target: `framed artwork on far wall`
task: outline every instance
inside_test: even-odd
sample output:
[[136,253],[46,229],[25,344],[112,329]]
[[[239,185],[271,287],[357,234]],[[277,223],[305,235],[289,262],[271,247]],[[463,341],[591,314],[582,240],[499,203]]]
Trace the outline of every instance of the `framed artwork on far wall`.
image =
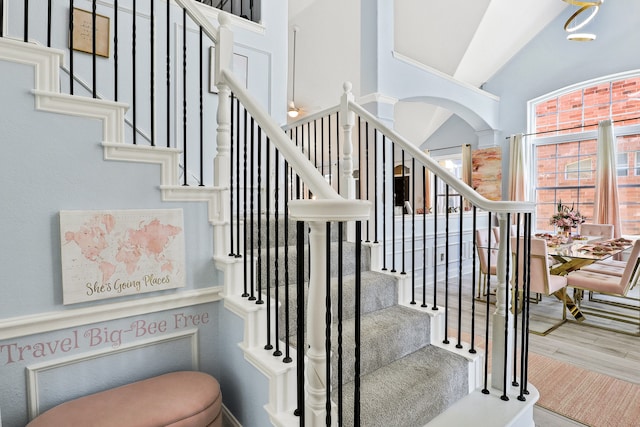
[[[92,12],[76,8],[73,8],[73,30],[71,35],[71,39],[73,50],[89,53],[93,53],[93,17]],[[110,40],[109,36],[110,32],[110,24],[109,17],[102,15],[96,14],[95,45],[96,55],[103,57],[109,57],[109,52]]]

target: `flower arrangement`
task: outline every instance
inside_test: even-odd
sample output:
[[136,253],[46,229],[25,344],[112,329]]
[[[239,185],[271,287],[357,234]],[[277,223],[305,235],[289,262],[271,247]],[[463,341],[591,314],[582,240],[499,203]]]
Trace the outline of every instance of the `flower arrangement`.
[[557,212],[552,216],[550,220],[550,224],[554,225],[560,228],[575,228],[586,221],[586,217],[582,215],[579,211],[575,210],[573,204],[570,208],[568,205],[565,205],[560,201],[557,206]]

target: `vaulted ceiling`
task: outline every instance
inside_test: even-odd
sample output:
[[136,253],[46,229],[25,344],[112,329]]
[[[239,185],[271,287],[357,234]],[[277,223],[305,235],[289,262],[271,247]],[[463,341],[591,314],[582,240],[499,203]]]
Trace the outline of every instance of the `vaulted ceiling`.
[[[395,51],[420,63],[476,87],[480,87],[487,81],[522,48],[564,10],[569,4],[560,0],[394,0],[394,47]],[[449,113],[433,106],[417,105],[398,105],[396,109],[397,124],[416,123],[413,116],[417,114],[422,118],[423,128],[410,130],[414,134],[405,136],[419,144],[449,117]],[[289,22],[295,25],[297,16],[316,9],[318,0],[295,0],[289,2]],[[313,88],[295,88],[309,97]],[[361,7],[366,7],[367,0],[360,0]],[[430,123],[426,123],[424,117],[430,117]],[[336,7],[336,13],[340,13],[340,7]],[[322,99],[322,93],[318,93],[318,99]],[[370,2],[372,8],[376,2]]]

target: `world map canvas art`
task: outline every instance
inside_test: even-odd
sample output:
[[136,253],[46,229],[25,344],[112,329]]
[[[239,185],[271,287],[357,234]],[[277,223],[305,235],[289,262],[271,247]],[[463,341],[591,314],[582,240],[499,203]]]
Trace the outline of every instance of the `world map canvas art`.
[[63,304],[71,304],[177,288],[185,286],[185,245],[182,209],[159,210],[60,211],[61,256],[62,262]]

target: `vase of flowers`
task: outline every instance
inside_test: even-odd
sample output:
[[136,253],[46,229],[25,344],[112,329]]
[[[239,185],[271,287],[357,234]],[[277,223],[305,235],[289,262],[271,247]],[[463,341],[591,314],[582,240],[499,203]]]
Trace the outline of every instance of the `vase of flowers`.
[[571,229],[576,227],[586,221],[586,217],[576,210],[573,205],[570,207],[564,204],[560,201],[557,205],[557,212],[550,218],[550,223],[558,228],[569,239],[571,235]]

